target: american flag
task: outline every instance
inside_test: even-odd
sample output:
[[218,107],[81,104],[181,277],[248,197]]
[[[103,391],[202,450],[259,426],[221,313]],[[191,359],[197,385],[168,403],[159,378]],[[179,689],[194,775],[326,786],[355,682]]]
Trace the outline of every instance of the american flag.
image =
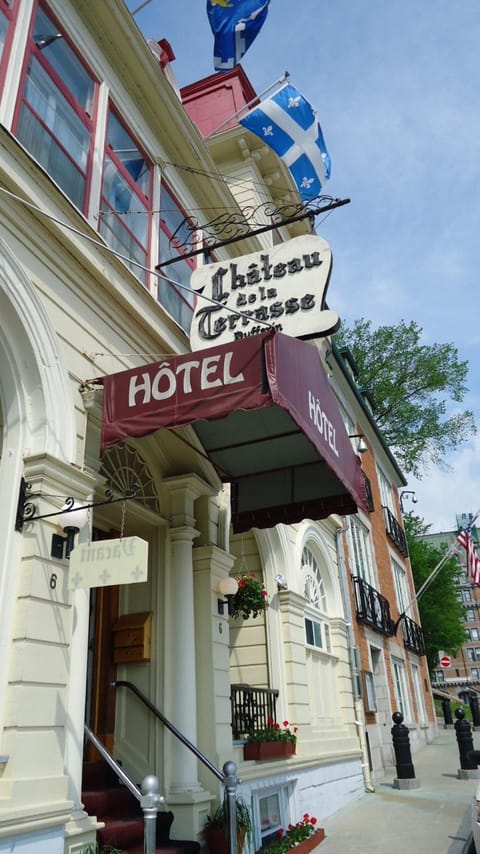
[[470,578],[480,587],[480,562],[472,536],[472,531],[473,519],[466,528],[461,531],[457,538],[457,542],[466,550],[466,576]]

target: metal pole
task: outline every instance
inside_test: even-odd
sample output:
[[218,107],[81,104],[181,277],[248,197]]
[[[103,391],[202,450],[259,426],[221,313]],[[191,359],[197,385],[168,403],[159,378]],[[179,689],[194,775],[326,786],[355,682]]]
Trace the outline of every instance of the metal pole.
[[229,854],[237,854],[237,817],[236,810],[237,788],[239,781],[236,775],[237,766],[232,760],[225,763],[223,767],[224,777],[225,801],[227,821],[227,846]]
[[164,800],[163,796],[159,795],[159,782],[157,777],[153,775],[147,775],[142,781],[141,785],[142,795],[140,804],[144,814],[144,854],[155,854],[156,848],[156,826],[158,807]]

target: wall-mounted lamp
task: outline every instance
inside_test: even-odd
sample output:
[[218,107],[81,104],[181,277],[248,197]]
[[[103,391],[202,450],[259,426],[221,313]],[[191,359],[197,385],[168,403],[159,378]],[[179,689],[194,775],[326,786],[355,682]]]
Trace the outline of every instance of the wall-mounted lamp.
[[274,579],[277,584],[278,591],[279,590],[284,590],[288,589],[288,585],[287,581],[283,575],[279,574],[277,574],[274,578]]
[[402,513],[404,513],[404,507],[403,500],[404,502],[404,497],[408,496],[414,505],[418,501],[415,491],[411,490],[405,490],[400,493],[399,497]]
[[75,535],[87,524],[88,518],[88,508],[74,502],[70,505],[66,504],[60,512],[59,526],[62,527],[66,535],[65,537],[58,534],[52,534],[51,551],[51,557],[58,559],[68,559],[75,544]]
[[368,451],[368,447],[363,434],[357,433],[359,434],[349,434],[349,439],[358,438],[359,440],[356,450],[358,454],[363,454]]
[[47,47],[53,43],[57,40],[63,37],[61,33],[52,34],[47,36],[40,35],[34,39],[36,46],[41,50]]
[[233,598],[238,590],[238,584],[235,578],[228,576],[220,580],[217,587],[218,592],[225,598],[217,600],[218,615],[224,615],[225,611],[224,606],[227,605],[228,614],[231,615],[233,608]]

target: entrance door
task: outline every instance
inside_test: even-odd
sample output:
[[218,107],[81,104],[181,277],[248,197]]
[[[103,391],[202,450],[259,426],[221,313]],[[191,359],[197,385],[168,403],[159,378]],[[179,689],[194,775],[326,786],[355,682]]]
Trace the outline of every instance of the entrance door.
[[[86,713],[85,718],[88,725],[110,753],[113,749],[115,718],[115,689],[110,685],[117,678],[117,669],[113,659],[113,627],[119,617],[119,585],[91,589],[90,601],[89,643],[87,673]],[[118,535],[114,532],[105,532],[96,530],[92,539],[110,539]],[[88,741],[85,758],[90,761],[99,757],[92,745]]]

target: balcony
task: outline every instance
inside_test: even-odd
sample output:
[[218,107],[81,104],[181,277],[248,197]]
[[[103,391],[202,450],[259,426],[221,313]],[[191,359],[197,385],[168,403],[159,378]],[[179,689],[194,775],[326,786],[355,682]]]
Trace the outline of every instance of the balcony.
[[390,608],[388,600],[362,578],[358,576],[352,576],[354,587],[356,606],[356,616],[359,621],[368,625],[376,631],[388,636],[392,635],[394,628],[394,624],[390,614]]
[[383,506],[385,525],[387,535],[404,557],[408,556],[408,548],[405,534],[403,529],[387,506]]
[[279,694],[279,690],[257,688],[242,684],[233,684],[231,688],[231,716],[233,741],[245,739],[251,729],[262,729],[266,727],[269,719],[276,720],[276,702]]
[[401,624],[404,646],[419,655],[425,655],[425,645],[423,632],[422,628],[406,615],[403,615],[401,619]]

